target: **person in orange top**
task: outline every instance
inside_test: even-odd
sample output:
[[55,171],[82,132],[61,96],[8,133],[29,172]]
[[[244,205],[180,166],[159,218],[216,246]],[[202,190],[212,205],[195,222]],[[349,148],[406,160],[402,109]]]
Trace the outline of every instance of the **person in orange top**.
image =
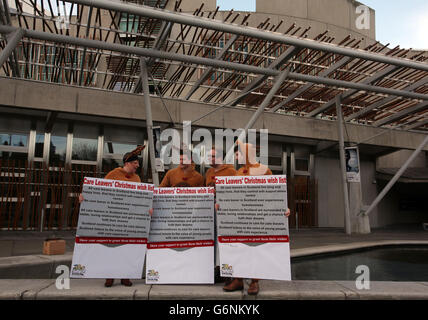
[[272,175],[272,171],[265,165],[261,164],[256,161],[256,151],[255,147],[251,144],[245,144],[238,140],[238,159],[239,163],[245,164],[237,172],[237,176],[253,176]]
[[173,169],[169,170],[164,177],[159,187],[201,187],[205,186],[203,177],[195,170],[195,164],[191,163],[186,154],[180,154],[180,163],[178,167]]
[[[255,147],[251,144],[245,144],[238,140],[238,159],[239,163],[244,163],[244,166],[237,171],[236,175],[241,176],[253,176],[272,175],[272,171],[265,165],[256,162],[256,151]],[[235,278],[222,288],[226,291],[234,291],[243,289],[243,278]],[[248,289],[248,294],[252,295],[256,295],[259,291],[258,279],[252,279],[251,283]],[[288,208],[285,214],[287,218],[290,214],[290,211]],[[218,210],[220,206],[216,205],[216,209]]]
[[[210,151],[208,155],[211,168],[206,172],[205,177],[205,185],[208,187],[215,187],[215,176],[236,176],[236,171],[232,165],[228,165],[223,163],[223,156],[221,151],[213,147]],[[216,215],[214,215],[215,251],[215,282],[223,282],[220,276],[220,268],[218,259],[219,257],[217,236],[216,227]]]
[[[105,177],[105,179],[125,181],[135,182],[140,183],[142,178],[135,173],[139,167],[138,155],[144,147],[144,145],[131,152],[126,153],[123,157],[124,166],[111,170]],[[128,279],[121,279],[121,284],[125,286],[132,286],[132,282]],[[105,287],[112,287],[115,279],[106,279],[105,283]],[[79,196],[79,203],[82,203],[84,200],[82,193]],[[153,209],[148,210],[151,216]]]
[[213,147],[209,154],[209,159],[211,167],[212,168],[208,169],[205,175],[205,186],[215,186],[215,176],[236,176],[236,171],[233,166],[234,165],[223,164],[223,157],[220,151],[214,147]]
[[136,160],[125,162],[123,167],[119,167],[110,171],[105,177],[105,179],[117,180],[126,181],[137,182],[141,182],[141,180],[140,176],[136,174],[136,172],[139,167],[139,163],[138,159],[134,159]]

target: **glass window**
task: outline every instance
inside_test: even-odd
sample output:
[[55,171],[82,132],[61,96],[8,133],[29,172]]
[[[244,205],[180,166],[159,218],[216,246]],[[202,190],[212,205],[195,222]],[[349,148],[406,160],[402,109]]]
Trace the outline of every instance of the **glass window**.
[[123,31],[130,32],[136,32],[137,29],[138,31],[139,22],[139,18],[135,16],[130,14],[122,13],[119,26],[119,29]]
[[307,160],[300,159],[296,159],[295,162],[295,169],[299,171],[308,171],[309,169],[309,161]]
[[28,137],[26,134],[21,134],[15,133],[9,134],[1,133],[0,136],[0,145],[9,146],[14,146],[27,147]]
[[121,159],[103,159],[102,167],[102,171],[103,175],[105,175],[110,171],[118,167],[122,167],[123,165],[123,163]]
[[37,134],[36,137],[35,150],[35,154],[33,155],[37,158],[41,158],[43,157],[44,141],[44,134]]
[[119,149],[119,145],[127,146],[131,146],[132,149],[125,151],[127,152],[132,151],[139,144],[144,144],[144,136],[145,128],[126,127],[120,126],[112,127],[108,126],[104,126],[104,140],[107,144],[110,142],[114,144],[113,147],[113,152],[109,152],[106,146],[103,153],[119,153],[115,148],[115,144]]
[[135,149],[138,146],[135,144],[130,144],[111,142],[105,142],[104,149],[104,153],[107,154],[118,154],[122,155]]
[[96,161],[97,159],[97,154],[98,144],[97,140],[93,139],[81,138],[73,138],[72,155],[72,160],[77,160]]
[[[26,152],[16,152],[0,151],[0,159],[5,160],[18,160],[23,161],[22,163],[27,160],[28,156]],[[18,165],[18,167],[21,167],[21,165]]]
[[66,150],[67,138],[64,136],[51,136],[50,149],[50,158],[49,163],[53,165],[65,164]]
[[98,134],[99,130],[98,125],[88,123],[86,124],[75,124],[73,131],[72,156],[72,160],[97,161],[98,139]]

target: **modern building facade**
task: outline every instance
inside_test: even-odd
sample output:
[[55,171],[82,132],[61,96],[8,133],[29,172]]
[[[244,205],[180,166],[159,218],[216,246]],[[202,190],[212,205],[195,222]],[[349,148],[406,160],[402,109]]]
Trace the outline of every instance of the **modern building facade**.
[[[140,144],[148,144],[147,121],[139,61],[118,51],[68,45],[27,37],[22,40],[0,71],[0,166],[1,172],[0,227],[4,229],[34,229],[75,228],[77,221],[77,197],[82,177],[86,175],[102,177],[107,171],[121,164],[122,155]],[[424,201],[428,188],[427,145],[399,181],[367,218],[359,213],[365,205],[370,205],[386,184],[426,137],[428,128],[426,104],[411,98],[398,99],[382,93],[368,94],[364,91],[329,87],[325,84],[308,85],[302,80],[294,80],[284,84],[252,127],[269,130],[269,166],[275,174],[287,174],[289,181],[289,205],[295,214],[290,219],[291,228],[326,227],[344,227],[345,204],[339,153],[339,136],[333,97],[338,93],[344,98],[345,144],[359,146],[361,184],[348,184],[353,232],[369,232],[370,227],[382,227],[396,224],[428,222],[428,209]],[[19,2],[9,0],[9,19],[3,6],[3,24],[11,26],[125,46],[244,64],[267,69],[288,55],[283,62],[290,71],[311,76],[321,76],[426,95],[428,91],[428,72],[421,70],[405,70],[362,59],[345,61],[339,54],[301,48],[234,34],[111,10],[66,1],[62,12],[45,1],[33,6],[31,1],[20,7]],[[243,129],[274,85],[275,77],[199,65],[189,69],[187,62],[148,57],[149,83],[153,124],[162,128],[177,127],[184,121],[192,121],[193,128],[224,129]],[[282,35],[338,47],[345,47],[427,65],[428,53],[388,47],[375,41],[375,11],[368,11],[370,29],[360,29],[355,25],[361,3],[350,0],[281,0],[257,1],[256,12],[219,12],[214,1],[128,1],[155,7],[159,12],[188,13],[199,19],[209,19],[275,35]],[[153,182],[147,147],[142,158],[141,175],[145,181]],[[3,51],[11,38],[1,41]],[[327,102],[331,108],[319,111]],[[241,93],[250,90],[249,94],[240,98]],[[361,112],[373,105],[372,111]],[[206,166],[198,166],[202,174]]]

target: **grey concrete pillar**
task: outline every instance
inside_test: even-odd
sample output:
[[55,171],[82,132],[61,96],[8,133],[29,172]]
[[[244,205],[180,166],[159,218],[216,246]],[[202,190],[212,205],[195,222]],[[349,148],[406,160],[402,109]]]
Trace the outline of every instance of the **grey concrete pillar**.
[[362,194],[361,183],[355,182],[349,182],[349,193],[350,209],[351,227],[352,233],[361,234],[369,234],[371,231],[370,226],[369,217],[361,214],[362,212]]

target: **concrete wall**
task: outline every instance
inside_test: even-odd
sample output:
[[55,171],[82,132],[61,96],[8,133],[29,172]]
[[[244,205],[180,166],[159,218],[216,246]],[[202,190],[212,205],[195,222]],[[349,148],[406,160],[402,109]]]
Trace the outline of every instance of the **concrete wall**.
[[340,166],[339,159],[323,157],[315,157],[315,177],[318,181],[318,227],[344,227],[344,205],[342,193],[342,187]]
[[373,40],[376,38],[375,29],[375,11],[370,8],[370,29],[366,30],[357,29],[356,24],[357,15],[356,9],[361,3],[351,0],[258,0],[256,3],[256,14],[268,14],[283,18],[287,21],[293,21],[299,26],[305,27],[309,24],[312,28],[308,37],[327,30],[336,37],[336,42],[341,40],[349,34],[358,38],[365,37]]
[[[335,38],[334,43],[338,43],[349,35],[357,39],[363,39],[361,46],[364,47],[374,42],[376,38],[375,25],[375,11],[370,8],[370,27],[368,30],[358,29],[356,25],[357,16],[361,15],[356,13],[356,8],[362,3],[352,0],[256,0],[256,12],[251,12],[251,16],[248,20],[249,26],[255,27],[268,18],[271,25],[277,25],[282,20],[284,22],[277,32],[283,33],[294,23],[302,29],[295,35],[300,35],[304,29],[310,26],[311,30],[307,33],[309,38],[313,38],[329,29],[329,35]],[[204,3],[202,11],[207,13],[215,10],[217,1],[213,0],[204,1],[198,0],[191,1],[183,1],[181,5],[182,12],[188,13],[192,13]],[[230,11],[219,11],[215,19],[223,20]],[[240,12],[239,10],[235,13],[240,13],[241,17],[234,23],[239,23],[248,12]]]
[[[339,158],[323,157],[315,157],[315,178],[318,179],[318,215],[319,227],[331,227],[344,228],[344,207],[341,178],[340,163]],[[380,203],[372,212],[369,217],[371,228],[378,228],[396,224],[417,223],[428,219],[428,212],[400,211],[399,203],[400,197],[406,194],[405,188],[414,189],[410,192],[417,193],[422,193],[420,186],[396,185],[390,191]],[[368,160],[361,160],[361,178],[362,200],[363,204],[370,205],[386,184],[382,182],[376,181],[375,172],[375,162]]]
[[[377,169],[386,168],[399,168],[409,159],[413,152],[409,150],[402,150],[377,158]],[[410,165],[411,168],[424,168],[428,167],[427,153],[421,152],[414,160]]]
[[[4,78],[0,78],[0,105],[41,110],[83,114],[128,119],[145,120],[144,100],[142,95],[107,91],[97,89],[85,88],[23,80]],[[257,129],[268,129],[270,134],[311,139],[333,141],[338,141],[337,125],[335,121],[331,121],[268,113],[263,113],[253,127]],[[253,110],[226,107],[197,122],[197,125],[212,128],[229,128],[233,129],[244,128],[255,111]],[[405,132],[394,130],[370,140],[365,144],[402,149],[415,149],[426,138],[424,134]],[[163,99],[175,122],[180,123],[185,120],[194,120],[206,114],[218,106],[201,103],[177,100]],[[387,130],[368,126],[348,124],[347,131],[351,142],[360,142]],[[169,123],[169,117],[160,99],[151,97],[153,121]],[[428,151],[428,145],[423,149]]]

